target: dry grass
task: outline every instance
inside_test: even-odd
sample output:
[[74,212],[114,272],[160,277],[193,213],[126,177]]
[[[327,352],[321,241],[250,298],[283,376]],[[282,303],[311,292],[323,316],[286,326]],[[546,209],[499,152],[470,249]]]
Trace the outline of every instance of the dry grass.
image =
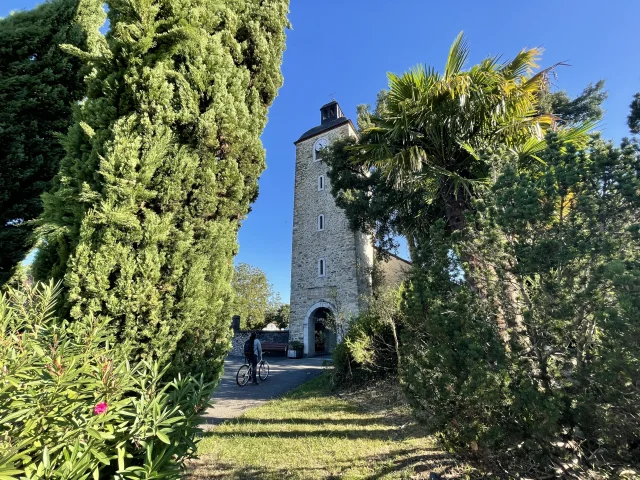
[[438,449],[436,442],[413,421],[398,389],[389,383],[348,393],[331,394],[325,375],[307,383],[287,396],[252,410],[239,419],[223,424],[206,434],[199,446],[201,459],[192,464],[190,479],[379,479],[404,478],[418,479],[429,478],[430,471],[437,473],[448,479],[483,478],[478,471],[455,457]]

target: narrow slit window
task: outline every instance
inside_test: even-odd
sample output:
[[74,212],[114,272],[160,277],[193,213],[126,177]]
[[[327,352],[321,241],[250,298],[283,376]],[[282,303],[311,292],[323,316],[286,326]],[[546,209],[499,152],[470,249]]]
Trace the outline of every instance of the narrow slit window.
[[323,259],[319,259],[318,266],[318,276],[321,277],[325,277],[326,275],[326,269],[325,260]]
[[319,215],[318,218],[317,222],[318,224],[318,229],[319,231],[323,231],[325,226],[324,219],[324,215]]
[[323,175],[322,175],[318,177],[318,191],[320,191],[324,190],[325,184],[325,180]]

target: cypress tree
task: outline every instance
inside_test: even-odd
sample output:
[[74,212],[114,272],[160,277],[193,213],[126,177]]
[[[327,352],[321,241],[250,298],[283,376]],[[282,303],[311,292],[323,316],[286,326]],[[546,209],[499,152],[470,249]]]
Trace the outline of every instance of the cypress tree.
[[18,12],[0,20],[0,246],[0,286],[8,280],[16,266],[33,246],[32,226],[27,222],[37,217],[42,211],[41,194],[50,186],[51,180],[57,172],[60,160],[64,155],[64,150],[57,137],[57,133],[66,133],[72,121],[72,105],[84,97],[85,89],[81,60],[64,52],[59,46],[64,43],[87,49],[87,33],[77,21],[82,17],[92,34],[97,34],[103,15],[100,2],[89,0],[54,0],[45,3],[30,11]]
[[52,193],[46,196],[41,230],[47,242],[38,259],[38,272],[64,278],[67,289],[67,308],[74,320],[89,315],[109,318],[119,341],[130,345],[133,358],[153,358],[172,363],[171,375],[179,372],[204,373],[207,378],[216,378],[222,370],[222,358],[229,345],[231,282],[239,225],[258,193],[257,179],[265,167],[265,153],[259,138],[266,124],[267,111],[282,84],[281,65],[289,0],[108,0],[107,5],[110,30],[106,36],[107,48],[100,56],[82,54],[95,66],[87,97],[65,142],[67,152]]

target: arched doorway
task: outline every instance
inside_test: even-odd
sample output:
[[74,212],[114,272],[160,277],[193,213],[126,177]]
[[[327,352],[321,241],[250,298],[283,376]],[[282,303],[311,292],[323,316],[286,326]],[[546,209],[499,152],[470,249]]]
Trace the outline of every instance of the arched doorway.
[[304,353],[309,356],[327,354],[334,351],[336,344],[336,334],[332,328],[330,319],[333,309],[331,305],[325,302],[320,302],[309,309],[305,320],[304,329]]

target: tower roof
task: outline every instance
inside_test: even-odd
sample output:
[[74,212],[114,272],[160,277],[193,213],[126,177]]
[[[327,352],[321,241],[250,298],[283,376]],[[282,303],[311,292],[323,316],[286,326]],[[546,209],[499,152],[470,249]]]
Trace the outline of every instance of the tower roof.
[[350,119],[343,117],[312,128],[303,133],[299,139],[294,142],[294,145],[302,141],[317,135],[325,131],[330,130],[336,127],[345,123],[350,123]]
[[334,104],[339,106],[336,100],[333,100],[328,103],[327,103],[321,107],[320,106],[320,110],[321,110],[327,107],[334,105]]
[[346,123],[352,123],[349,119],[345,117],[337,101],[334,100],[320,107],[321,117],[321,124],[308,130],[302,134],[300,138],[293,143],[295,144]]

